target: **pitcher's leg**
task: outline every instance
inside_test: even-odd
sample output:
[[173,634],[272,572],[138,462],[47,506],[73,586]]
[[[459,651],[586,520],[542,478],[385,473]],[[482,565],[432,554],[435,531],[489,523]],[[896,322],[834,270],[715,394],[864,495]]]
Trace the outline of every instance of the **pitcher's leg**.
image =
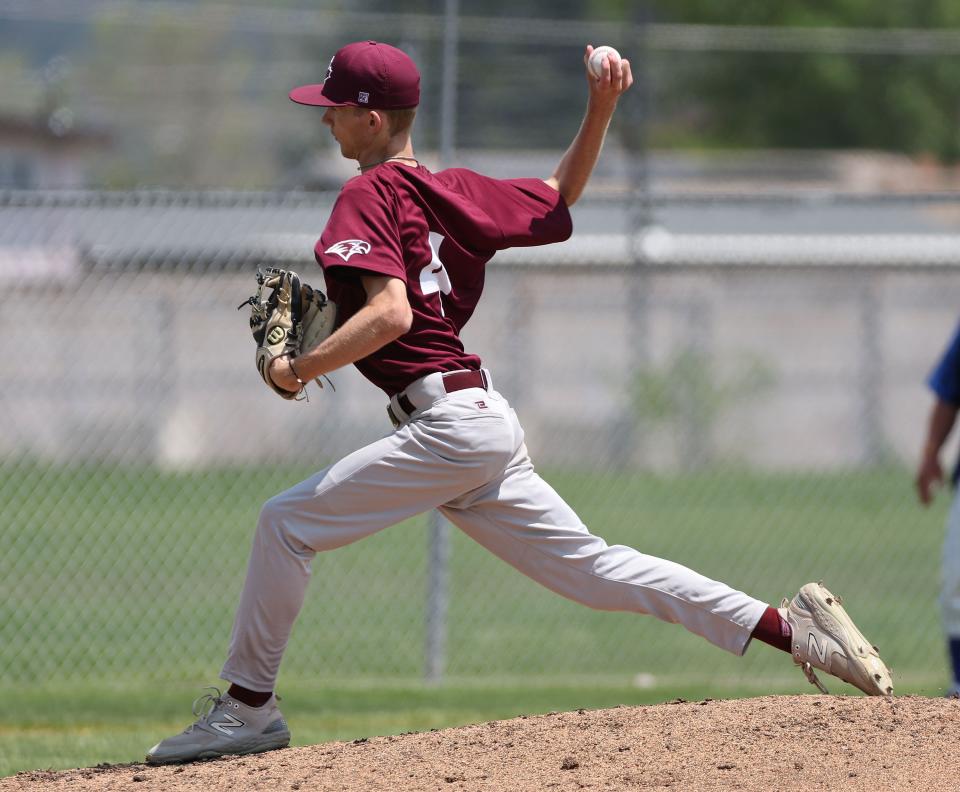
[[[245,581],[233,627],[227,660],[221,672],[222,678],[254,691],[272,691],[280,664],[295,620],[302,606],[310,576],[312,559],[317,551],[298,538],[289,506],[310,497],[327,472],[323,472],[268,500],[261,510],[251,550]],[[358,530],[355,539],[366,535]]]
[[[293,624],[303,604],[316,553],[342,547],[435,506],[438,496],[412,479],[413,453],[417,444],[411,441],[410,432],[397,433],[371,444],[267,501],[261,510],[249,561],[246,579],[234,621],[228,656],[220,677],[253,691],[272,691]],[[394,497],[400,488],[404,497]]]
[[443,508],[443,513],[469,536],[520,571],[555,592],[596,609],[650,614],[667,622],[678,623],[716,645],[736,654],[742,654],[767,605],[722,583],[710,579],[676,563],[647,555],[627,546],[610,546],[601,538],[593,536],[559,495],[535,473],[532,466],[523,454],[506,472],[503,479]]
[[[492,414],[463,426],[447,418],[457,410],[453,403],[432,410],[436,420],[421,419],[366,447],[267,502],[261,512],[248,567],[247,577],[235,620],[228,657],[221,677],[251,691],[271,691],[294,623],[301,608],[311,573],[312,558],[318,552],[341,547],[430,509],[490,479],[491,470],[501,470],[510,456],[511,428],[503,416]],[[474,453],[463,462],[449,458],[449,449],[471,432],[479,432]]]

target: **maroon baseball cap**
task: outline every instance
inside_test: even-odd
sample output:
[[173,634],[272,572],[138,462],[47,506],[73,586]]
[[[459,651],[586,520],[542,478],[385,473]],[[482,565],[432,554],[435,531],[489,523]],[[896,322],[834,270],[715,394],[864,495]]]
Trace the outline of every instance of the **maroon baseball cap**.
[[400,109],[417,107],[420,96],[420,73],[411,58],[396,47],[374,41],[350,43],[337,51],[330,61],[324,83],[297,87],[290,92],[289,99],[301,104],[326,107],[347,105],[377,109]]

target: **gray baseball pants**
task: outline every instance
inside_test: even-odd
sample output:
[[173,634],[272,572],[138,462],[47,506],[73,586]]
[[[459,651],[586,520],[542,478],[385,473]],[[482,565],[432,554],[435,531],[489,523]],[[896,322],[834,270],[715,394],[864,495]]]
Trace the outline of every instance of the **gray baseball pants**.
[[471,388],[447,394],[440,374],[431,374],[412,384],[404,393],[417,409],[407,416],[394,396],[390,404],[401,422],[395,432],[365,447],[266,502],[261,512],[222,678],[255,691],[272,691],[292,627],[302,606],[315,554],[349,544],[434,507],[474,540],[529,577],[557,593],[595,609],[650,614],[667,622],[678,623],[723,649],[742,655],[767,604],[672,562],[649,556],[625,546],[608,546],[604,540],[592,535],[562,498],[534,471],[516,415],[504,398],[491,389]]
[[947,520],[942,552],[941,571],[941,587],[940,604],[944,631],[949,638],[960,637],[960,490],[954,495]]

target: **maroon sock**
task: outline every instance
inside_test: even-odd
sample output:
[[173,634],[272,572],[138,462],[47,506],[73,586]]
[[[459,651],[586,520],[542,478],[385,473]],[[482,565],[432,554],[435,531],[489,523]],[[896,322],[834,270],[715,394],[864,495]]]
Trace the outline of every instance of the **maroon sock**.
[[768,606],[753,631],[752,637],[788,653],[792,653],[791,645],[792,631],[789,625],[780,615],[777,609]]
[[235,684],[231,684],[227,694],[242,703],[252,707],[262,707],[270,698],[273,692],[259,692],[250,690]]

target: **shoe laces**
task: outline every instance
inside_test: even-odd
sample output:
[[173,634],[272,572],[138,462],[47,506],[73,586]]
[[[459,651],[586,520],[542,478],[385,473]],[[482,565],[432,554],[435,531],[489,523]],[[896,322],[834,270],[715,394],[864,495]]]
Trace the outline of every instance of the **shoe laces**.
[[[811,663],[808,661],[806,662],[797,662],[809,683],[818,688],[820,692],[829,696],[829,692],[817,676]],[[789,613],[790,600],[785,597],[781,603],[781,608],[786,609]],[[839,596],[837,600],[839,603]]]
[[804,674],[809,682],[814,685],[825,695],[829,695],[829,692],[819,679],[815,673],[810,662],[803,662],[800,666]]
[[210,686],[203,689],[213,691],[212,693],[206,693],[193,701],[192,708],[193,715],[202,721],[208,718],[211,714],[223,701],[221,691],[216,687]]

